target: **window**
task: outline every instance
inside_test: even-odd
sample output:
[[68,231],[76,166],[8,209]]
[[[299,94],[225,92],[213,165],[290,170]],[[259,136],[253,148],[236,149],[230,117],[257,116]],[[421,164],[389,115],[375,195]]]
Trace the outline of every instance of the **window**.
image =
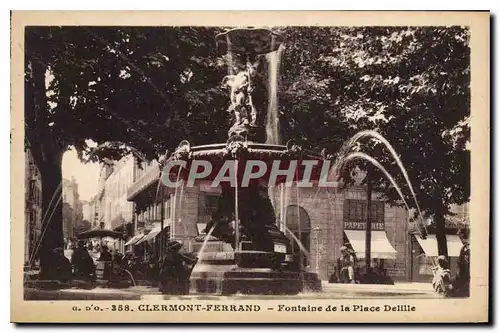
[[161,204],[157,204],[156,207],[156,220],[160,220],[161,218]]
[[[367,200],[362,200],[346,199],[344,205],[344,221],[355,222],[366,222],[367,206]],[[372,222],[384,222],[384,217],[385,203],[381,201],[372,201],[371,216]]]
[[35,180],[31,180],[30,179],[28,188],[29,194],[29,200],[33,202],[35,202],[36,198],[36,184]]
[[210,216],[214,213],[216,212],[218,203],[219,196],[217,195],[205,195],[204,198],[204,215],[208,215]]
[[166,206],[164,207],[165,211],[165,218],[169,219],[170,217],[171,219],[171,215],[172,199],[171,201],[172,196],[171,196],[167,199],[166,200],[164,204]]
[[218,204],[219,195],[209,194],[205,193],[201,193],[198,209],[199,223],[208,223],[212,217],[212,214],[216,212]]

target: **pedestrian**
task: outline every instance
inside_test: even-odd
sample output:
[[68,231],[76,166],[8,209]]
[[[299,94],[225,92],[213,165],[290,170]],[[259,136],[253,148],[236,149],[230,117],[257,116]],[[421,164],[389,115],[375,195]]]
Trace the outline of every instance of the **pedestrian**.
[[112,257],[112,261],[114,264],[123,265],[124,265],[124,257],[118,250],[114,250],[113,253]]
[[151,281],[151,282],[153,286],[157,285],[158,275],[159,269],[158,258],[155,252],[151,251],[148,256],[147,268],[147,272],[148,280]]
[[452,282],[451,272],[449,268],[449,264],[447,258],[441,254],[437,259],[437,265],[434,269],[434,276],[432,282],[432,286],[435,292],[443,296],[447,297],[451,296],[454,291],[454,288]]
[[112,255],[112,259],[111,263],[107,263],[109,266],[108,285],[110,286],[119,287],[123,285],[123,281],[128,281],[128,276],[125,272],[124,262],[123,255],[116,250],[114,250]]
[[164,294],[182,295],[189,294],[189,280],[192,268],[197,263],[197,258],[193,258],[184,254],[180,253],[182,246],[178,241],[170,241],[167,245],[167,252],[163,261],[161,269],[160,268],[159,290]]
[[101,252],[98,261],[112,261],[112,256],[108,249],[109,248],[105,245],[104,244],[101,248]]
[[337,259],[337,263],[338,281],[340,283],[356,283],[355,276],[355,258],[351,252],[346,246],[342,246],[340,250],[342,255]]
[[456,296],[461,297],[469,297],[470,291],[470,251],[468,239],[468,235],[464,236],[462,233],[463,239],[463,245],[460,252],[458,259],[457,264],[458,273],[455,280],[456,290]]
[[77,247],[73,252],[71,259],[71,263],[74,269],[75,276],[83,278],[85,280],[92,282],[95,280],[95,267],[94,262],[92,258],[85,247],[84,241],[78,241]]
[[64,254],[64,249],[60,247],[53,250],[54,255],[53,258],[53,265],[51,265],[51,270],[49,276],[51,280],[57,280],[63,282],[67,282],[72,280],[72,267],[70,262],[68,258]]

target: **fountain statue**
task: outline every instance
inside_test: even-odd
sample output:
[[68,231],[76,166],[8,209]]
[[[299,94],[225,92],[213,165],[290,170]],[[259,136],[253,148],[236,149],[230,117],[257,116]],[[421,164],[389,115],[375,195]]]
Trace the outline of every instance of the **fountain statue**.
[[270,30],[264,29],[234,29],[217,35],[216,40],[219,48],[219,52],[226,55],[228,62],[229,74],[223,78],[223,86],[229,89],[230,93],[230,104],[227,111],[232,115],[233,119],[232,125],[229,131],[229,136],[236,135],[242,136],[250,140],[260,141],[264,139],[263,107],[255,105],[253,96],[260,90],[262,92],[262,79],[259,74],[265,65],[265,59],[267,54],[277,51],[282,43],[281,37]]
[[[213,171],[206,174],[203,181],[214,181],[219,173],[228,171],[231,179],[225,178],[219,182],[220,195],[216,209],[202,234],[196,237],[193,249],[198,252],[199,261],[193,269],[191,277],[191,285],[195,292],[224,294],[243,293],[272,294],[295,294],[308,289],[320,291],[321,285],[316,273],[304,271],[301,267],[297,267],[290,240],[278,226],[278,221],[268,191],[270,173],[265,174],[245,180],[248,164],[257,161],[269,168],[275,162],[291,165],[298,160],[313,160],[320,162],[321,156],[308,154],[292,143],[286,145],[266,144],[266,80],[261,71],[266,68],[266,55],[277,51],[283,41],[282,37],[267,29],[233,29],[215,36],[219,50],[228,60],[228,75],[222,79],[222,85],[230,90],[228,111],[233,116],[228,133],[228,141],[224,144],[211,144],[200,146],[191,146],[187,141],[183,141],[167,162],[178,161],[181,166],[170,168],[167,175],[175,181],[190,179],[191,175],[186,171],[195,163],[208,162]],[[272,185],[287,182],[287,177],[277,176]],[[304,175],[304,167],[298,167],[296,176]],[[318,176],[317,168],[311,172]]]

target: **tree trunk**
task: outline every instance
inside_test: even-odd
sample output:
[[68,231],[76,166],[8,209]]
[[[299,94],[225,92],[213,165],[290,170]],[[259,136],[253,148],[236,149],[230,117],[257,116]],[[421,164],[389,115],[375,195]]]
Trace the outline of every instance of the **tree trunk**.
[[438,248],[438,254],[448,257],[447,242],[446,235],[445,220],[443,212],[443,204],[441,194],[439,190],[440,189],[436,189],[434,193],[434,219],[436,230],[436,236]]
[[371,273],[371,238],[372,208],[372,184],[370,176],[370,172],[368,172],[367,177],[367,199],[366,222],[365,251],[366,273],[367,275]]
[[34,161],[41,173],[42,187],[42,214],[43,218],[41,239],[38,245],[38,250],[40,261],[40,277],[44,278],[49,270],[52,260],[53,250],[64,245],[62,225],[62,203],[59,199],[63,190],[58,188],[62,181],[62,174],[61,170],[62,158],[65,148],[50,129],[47,122],[49,116],[45,83],[45,74],[48,66],[37,57],[33,59],[26,59],[27,71],[25,86],[25,133]]
[[62,161],[62,152],[52,159],[45,160],[39,165],[42,176],[42,211],[45,219],[42,227],[44,231],[42,235],[41,245],[39,249],[41,270],[40,274],[42,278],[47,269],[52,263],[52,256],[54,248],[64,247],[63,229],[62,220],[63,222],[62,207],[62,188],[59,187],[62,181],[61,165]]

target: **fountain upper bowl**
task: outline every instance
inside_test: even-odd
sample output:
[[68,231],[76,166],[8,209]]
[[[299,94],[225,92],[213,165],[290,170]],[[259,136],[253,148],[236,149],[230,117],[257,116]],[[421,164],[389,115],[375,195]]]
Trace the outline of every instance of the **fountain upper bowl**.
[[269,29],[261,28],[235,28],[219,34],[216,37],[217,46],[219,54],[226,54],[229,50],[231,53],[242,54],[266,54],[277,50],[283,42],[283,37],[279,34]]

